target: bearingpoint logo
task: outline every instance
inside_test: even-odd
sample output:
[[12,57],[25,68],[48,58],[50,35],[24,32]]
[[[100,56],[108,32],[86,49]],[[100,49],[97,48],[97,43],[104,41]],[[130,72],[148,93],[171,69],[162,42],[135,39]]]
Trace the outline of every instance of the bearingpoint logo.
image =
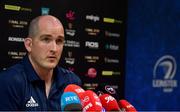
[[19,11],[21,11],[32,12],[32,8],[24,7],[18,5],[14,5],[6,4],[4,6],[5,11],[6,10]]
[[157,61],[154,67],[153,71],[153,75],[152,86],[155,88],[162,88],[163,90],[163,92],[172,92],[174,88],[178,86],[178,81],[173,79],[176,73],[177,66],[176,61],[174,57],[169,55],[165,55],[163,56],[159,59]]

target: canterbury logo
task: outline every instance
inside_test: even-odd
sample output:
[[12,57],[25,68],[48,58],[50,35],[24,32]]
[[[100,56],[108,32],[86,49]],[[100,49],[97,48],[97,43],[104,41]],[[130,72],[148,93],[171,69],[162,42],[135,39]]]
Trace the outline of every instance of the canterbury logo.
[[31,97],[29,101],[27,101],[26,106],[27,107],[35,107],[39,106],[37,102],[36,104],[36,102],[32,96]]

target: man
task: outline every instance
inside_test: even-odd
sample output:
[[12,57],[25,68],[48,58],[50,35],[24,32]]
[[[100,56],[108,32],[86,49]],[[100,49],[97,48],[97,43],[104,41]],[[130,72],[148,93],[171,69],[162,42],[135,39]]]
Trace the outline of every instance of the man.
[[57,110],[61,110],[60,105],[60,98],[62,94],[65,87],[69,84],[74,84],[81,85],[81,80],[73,73],[65,69],[58,67],[57,65],[60,59],[63,50],[64,40],[64,29],[62,24],[56,17],[49,15],[46,15],[37,17],[31,21],[29,28],[29,34],[27,38],[25,38],[24,44],[26,48],[28,53],[21,62],[15,65],[0,73],[0,110],[33,110],[40,111]]

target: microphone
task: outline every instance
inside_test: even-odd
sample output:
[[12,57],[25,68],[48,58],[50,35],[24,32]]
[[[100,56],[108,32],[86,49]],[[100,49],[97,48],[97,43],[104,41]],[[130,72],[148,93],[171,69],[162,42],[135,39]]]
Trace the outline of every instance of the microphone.
[[118,103],[114,97],[108,94],[102,94],[104,95],[100,95],[99,97],[103,107],[104,107],[106,111],[120,111],[120,109],[118,105]]
[[61,97],[61,101],[60,99],[61,105],[61,110],[64,111],[82,111],[82,106],[79,98],[75,93],[71,92],[64,92]]
[[99,98],[94,92],[90,90],[87,90],[82,94],[81,98],[81,102],[83,107],[83,112],[90,112],[88,111],[97,112],[101,112],[105,110],[103,108],[101,102]]
[[119,100],[118,105],[119,103],[119,107],[120,107],[122,111],[129,112],[137,112],[137,111],[133,105],[132,105],[127,101],[123,99],[124,100]]
[[64,92],[73,92],[77,94],[80,99],[81,95],[86,91],[79,86],[75,84],[69,84],[69,86],[68,84],[64,90]]

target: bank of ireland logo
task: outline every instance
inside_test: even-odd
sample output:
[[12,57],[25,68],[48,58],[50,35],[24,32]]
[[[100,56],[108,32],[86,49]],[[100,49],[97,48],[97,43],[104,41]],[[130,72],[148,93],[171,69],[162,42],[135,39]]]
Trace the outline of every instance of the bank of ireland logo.
[[174,57],[169,55],[165,55],[163,56],[157,60],[157,61],[154,67],[153,72],[153,78],[152,85],[154,88],[158,88],[163,89],[163,92],[172,92],[174,88],[176,88],[178,84],[177,80],[174,79],[175,75],[176,75],[176,71],[177,67],[176,61]]

